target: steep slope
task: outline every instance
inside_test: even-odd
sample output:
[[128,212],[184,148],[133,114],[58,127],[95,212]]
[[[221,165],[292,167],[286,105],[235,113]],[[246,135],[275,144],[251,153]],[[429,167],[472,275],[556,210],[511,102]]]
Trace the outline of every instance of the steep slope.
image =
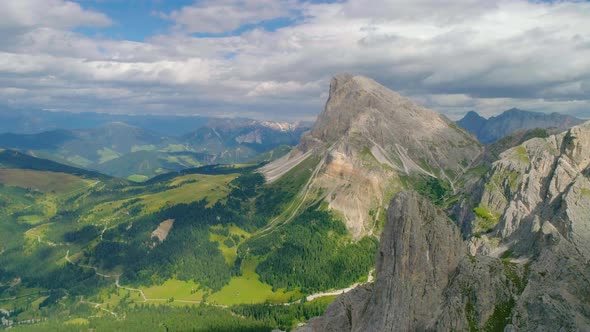
[[590,325],[590,221],[590,121],[558,135],[532,139],[503,153],[481,186],[483,192],[473,220],[463,220],[474,224],[473,230],[463,234],[468,240],[464,243],[460,238],[457,227],[448,221],[443,212],[413,193],[400,193],[391,204],[377,259],[377,277],[374,284],[358,288],[335,300],[322,317],[311,320],[301,331],[464,331],[586,331]]
[[486,144],[494,142],[520,129],[549,128],[554,127],[561,131],[583,122],[583,120],[567,115],[556,113],[549,114],[537,112],[526,111],[514,108],[501,113],[503,114],[486,119],[473,111],[468,112],[461,120],[457,121],[457,124],[476,136],[482,143]]
[[459,126],[463,128],[469,132],[477,136],[477,135],[485,125],[488,120],[480,115],[474,111],[468,111],[463,118],[456,122]]
[[510,321],[518,330],[586,330],[590,324],[590,267],[588,263],[590,259],[590,225],[588,217],[590,213],[590,121],[562,133],[544,138],[534,138],[502,153],[500,160],[496,161],[480,187],[469,195],[479,198],[475,204],[466,207],[475,211],[458,222],[472,226],[463,230],[470,239],[470,250],[473,254],[500,257],[527,271],[523,289],[509,314]]
[[308,187],[308,197],[318,200],[323,199],[330,208],[342,216],[348,228],[355,237],[371,234],[377,221],[382,218],[385,205],[394,193],[406,187],[412,187],[416,177],[435,178],[452,185],[456,178],[481,153],[481,147],[474,138],[445,117],[433,111],[420,106],[366,77],[343,74],[332,78],[329,98],[313,129],[303,137],[301,143],[287,156],[264,167],[262,171],[271,183],[312,155],[321,157]]
[[391,202],[387,215],[388,220],[381,238],[376,265],[377,276],[374,284],[356,289],[336,300],[328,308],[324,316],[310,321],[301,331],[403,331],[426,330],[435,320],[439,312],[432,310],[442,303],[444,289],[449,282],[451,274],[455,271],[464,252],[459,230],[438,210],[427,200],[412,192],[401,192]]
[[484,154],[482,154],[482,158],[485,163],[490,165],[494,162],[500,159],[501,153],[509,149],[522,144],[527,141],[533,138],[546,138],[552,135],[558,134],[563,131],[553,127],[553,128],[520,129],[512,133],[493,143],[486,145]]

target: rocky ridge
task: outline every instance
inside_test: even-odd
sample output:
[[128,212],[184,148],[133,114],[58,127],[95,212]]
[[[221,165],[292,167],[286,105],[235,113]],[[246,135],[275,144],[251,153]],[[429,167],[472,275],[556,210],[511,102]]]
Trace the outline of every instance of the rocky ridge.
[[590,328],[590,206],[590,121],[558,135],[532,139],[503,153],[482,182],[474,214],[457,222],[474,224],[472,228],[464,228],[461,236],[457,225],[449,220],[443,212],[415,193],[401,192],[391,203],[377,258],[377,277],[374,284],[362,286],[336,299],[322,317],[313,319],[299,331],[584,331]]

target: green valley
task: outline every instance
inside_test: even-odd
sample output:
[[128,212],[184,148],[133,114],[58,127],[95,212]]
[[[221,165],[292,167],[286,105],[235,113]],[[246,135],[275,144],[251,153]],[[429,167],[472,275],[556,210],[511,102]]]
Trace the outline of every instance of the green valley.
[[[145,315],[166,313],[182,321],[187,313],[207,312],[220,320],[233,316],[236,309],[244,313],[235,323],[230,319],[227,326],[254,326],[258,329],[287,328],[321,313],[328,303],[321,297],[307,304],[306,296],[320,291],[347,287],[353,283],[366,280],[367,272],[373,264],[377,241],[367,238],[359,242],[352,242],[343,223],[333,217],[328,210],[301,197],[314,163],[313,159],[292,171],[293,176],[277,183],[265,184],[263,175],[253,172],[255,165],[209,166],[163,175],[142,183],[127,181],[33,157],[10,150],[0,152],[2,166],[0,174],[0,307],[10,313],[9,319],[24,324],[19,328],[52,330],[61,324],[72,330],[81,327],[128,326],[119,319],[124,316],[131,320]],[[294,275],[289,272],[297,266],[309,266]],[[305,270],[316,276],[301,279]],[[301,236],[310,240],[298,243],[294,239]],[[278,257],[285,257],[283,264],[276,264]],[[266,312],[264,318],[257,315],[257,311]],[[301,250],[310,254],[299,256]]]

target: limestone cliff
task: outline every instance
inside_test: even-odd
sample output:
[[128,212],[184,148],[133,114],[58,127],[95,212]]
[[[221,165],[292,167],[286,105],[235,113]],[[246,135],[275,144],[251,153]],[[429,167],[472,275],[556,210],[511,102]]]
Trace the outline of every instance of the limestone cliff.
[[371,234],[377,220],[385,214],[384,209],[394,194],[408,186],[399,177],[418,174],[428,177],[436,177],[451,184],[481,152],[481,145],[470,135],[441,114],[418,105],[410,100],[366,77],[342,74],[334,77],[331,82],[329,97],[324,110],[311,130],[291,154],[261,169],[269,181],[277,179],[311,155],[319,156],[320,161],[310,185],[309,190],[328,203],[329,207],[342,217],[354,237]]
[[391,204],[377,259],[377,277],[374,285],[366,285],[336,299],[323,316],[312,320],[300,331],[585,331],[590,330],[590,173],[590,121],[558,135],[530,140],[503,153],[482,183],[479,202],[472,219],[458,221],[474,225],[462,236],[467,238],[462,242],[457,225],[449,221],[444,213],[416,194],[403,192],[397,195]]
[[395,331],[422,330],[434,323],[439,313],[432,309],[441,305],[443,298],[443,292],[463,253],[463,245],[458,228],[449,221],[444,214],[425,199],[412,192],[401,192],[391,203],[388,210],[388,221],[381,237],[380,247],[377,255],[376,278],[374,285],[355,289],[330,305],[323,317],[312,320],[302,331]]

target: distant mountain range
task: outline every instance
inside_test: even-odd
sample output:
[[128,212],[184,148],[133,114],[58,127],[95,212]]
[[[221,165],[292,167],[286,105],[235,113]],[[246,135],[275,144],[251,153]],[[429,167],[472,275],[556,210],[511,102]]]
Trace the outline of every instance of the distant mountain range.
[[[305,123],[285,123],[244,119],[210,119],[206,123],[189,133],[181,136],[169,136],[122,122],[110,122],[93,128],[77,129],[57,129],[34,134],[10,133],[0,134],[0,147],[26,151],[32,155],[53,160],[72,165],[100,171],[113,176],[143,178],[166,172],[215,163],[240,163],[249,161],[280,147],[285,152],[284,146],[296,145],[302,133],[310,128]],[[281,155],[268,154],[273,159]]]
[[457,124],[471,133],[476,136],[481,143],[486,144],[492,143],[520,129],[549,128],[555,128],[561,131],[582,123],[583,120],[567,115],[556,113],[549,114],[537,112],[526,111],[514,108],[504,112],[500,115],[491,117],[487,119],[483,117],[474,111],[468,112],[461,120],[457,121]]
[[205,125],[212,119],[210,117],[200,116],[186,116],[144,115],[132,115],[85,112],[78,113],[64,112],[57,112],[37,110],[24,110],[0,109],[0,133],[7,133],[32,134],[59,129],[66,129],[71,130],[96,128],[114,122],[121,122],[165,135],[172,136],[179,136],[192,131]]

